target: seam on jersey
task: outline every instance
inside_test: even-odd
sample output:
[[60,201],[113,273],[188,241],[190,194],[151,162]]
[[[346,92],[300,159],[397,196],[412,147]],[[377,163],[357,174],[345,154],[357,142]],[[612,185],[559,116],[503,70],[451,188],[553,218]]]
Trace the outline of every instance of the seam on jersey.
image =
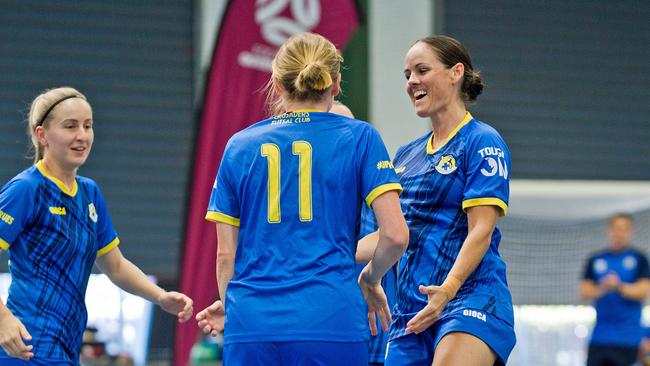
[[477,206],[496,206],[500,208],[499,216],[506,216],[507,212],[507,205],[504,201],[499,198],[493,197],[486,197],[484,198],[477,198],[465,200],[463,201],[462,206],[463,211],[466,211],[467,208]]
[[116,247],[120,242],[118,237],[116,237],[116,238],[97,252],[97,258],[98,258],[106,254]]
[[367,207],[371,207],[372,202],[379,196],[385,192],[393,190],[397,190],[399,195],[403,189],[400,183],[388,183],[379,186],[375,188],[370,192],[366,198]]
[[48,179],[54,183],[61,191],[69,196],[74,197],[78,190],[78,184],[75,176],[75,178],[73,186],[70,190],[63,182],[49,173],[46,169],[44,165],[42,160],[39,160],[35,165],[41,174]]
[[235,217],[224,214],[219,212],[213,211],[208,211],[205,217],[206,220],[216,222],[220,222],[232,225],[233,226],[239,227],[240,225],[240,219]]
[[0,239],[0,249],[4,250],[8,250],[10,246],[10,244],[1,238]]
[[438,148],[434,150],[432,145],[433,133],[431,135],[427,140],[426,148],[427,154],[434,154],[442,148],[457,134],[460,129],[470,122],[473,118],[470,112],[466,112],[466,114],[463,119],[460,123],[447,137],[444,143]]

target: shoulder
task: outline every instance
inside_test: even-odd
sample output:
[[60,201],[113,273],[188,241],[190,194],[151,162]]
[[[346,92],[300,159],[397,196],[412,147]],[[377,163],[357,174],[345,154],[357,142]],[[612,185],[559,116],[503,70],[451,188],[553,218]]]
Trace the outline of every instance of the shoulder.
[[38,171],[36,167],[32,165],[32,167],[26,169],[14,177],[8,182],[5,185],[2,189],[4,191],[10,189],[13,191],[19,190],[20,191],[24,191],[35,192],[37,188],[44,178]]
[[373,125],[368,122],[360,120],[350,118],[343,116],[335,116],[337,117],[332,119],[332,123],[341,123],[343,127],[347,129],[354,135],[374,135],[379,136],[379,132],[377,130]]
[[491,140],[496,140],[504,142],[502,137],[497,130],[488,124],[475,118],[474,118],[459,132],[462,134],[470,141]]
[[611,252],[607,249],[602,249],[592,252],[588,255],[588,261],[590,262],[594,261],[598,259],[604,259],[609,256],[610,256]]
[[647,253],[643,250],[639,248],[634,247],[630,249],[630,252],[634,255],[647,261]]
[[103,197],[101,190],[97,182],[90,178],[83,176],[77,175],[76,179],[80,189],[82,189],[86,192],[92,197]]
[[431,132],[427,132],[427,133],[417,138],[406,144],[399,147],[396,155],[405,152],[409,151],[415,148],[416,149],[421,149],[423,145],[424,147],[430,138],[432,133]]
[[90,178],[83,176],[79,176],[79,174],[76,178],[76,179],[79,185],[91,191],[100,191],[99,184],[98,186],[97,182]]

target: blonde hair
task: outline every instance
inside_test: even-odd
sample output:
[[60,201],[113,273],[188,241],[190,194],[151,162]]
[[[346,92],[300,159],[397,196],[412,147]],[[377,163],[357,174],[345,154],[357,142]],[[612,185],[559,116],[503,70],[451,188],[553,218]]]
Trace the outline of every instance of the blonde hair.
[[280,85],[288,94],[289,99],[301,101],[305,100],[314,101],[320,100],[326,91],[333,85],[339,74],[343,58],[332,43],[321,35],[307,32],[292,36],[280,47],[272,62],[272,75],[268,85],[267,104],[271,113],[275,115],[284,112],[280,95],[275,90],[274,85]]
[[36,135],[35,131],[38,126],[46,127],[52,119],[54,114],[53,109],[62,101],[69,98],[80,98],[87,102],[87,98],[82,93],[71,87],[60,87],[45,90],[32,101],[28,117],[28,134],[31,138],[32,146],[34,150],[34,162],[36,163],[43,158],[43,146],[41,146]]

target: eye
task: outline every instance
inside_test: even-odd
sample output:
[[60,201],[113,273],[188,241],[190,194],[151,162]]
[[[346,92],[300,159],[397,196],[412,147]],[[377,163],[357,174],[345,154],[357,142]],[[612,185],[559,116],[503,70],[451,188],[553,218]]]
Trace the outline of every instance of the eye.
[[407,81],[408,79],[409,81],[411,74],[411,72],[410,71],[406,71],[405,73],[404,71],[404,75]]

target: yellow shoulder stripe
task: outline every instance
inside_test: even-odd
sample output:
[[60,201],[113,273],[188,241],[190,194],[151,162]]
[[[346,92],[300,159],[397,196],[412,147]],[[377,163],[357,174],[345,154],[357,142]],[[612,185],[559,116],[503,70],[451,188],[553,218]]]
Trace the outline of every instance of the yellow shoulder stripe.
[[388,183],[379,186],[375,188],[367,195],[366,200],[366,204],[370,207],[373,201],[382,194],[388,191],[394,190],[398,191],[398,194],[402,192],[402,188],[401,184],[397,183]]
[[219,212],[213,211],[208,211],[205,217],[207,221],[217,222],[221,222],[232,225],[232,226],[239,227],[240,225],[240,219],[235,217],[224,214]]
[[6,241],[1,238],[0,239],[0,249],[5,250],[5,251],[9,249],[10,245],[10,244],[6,242]]
[[97,257],[100,257],[106,254],[116,247],[117,247],[120,242],[118,237],[116,237],[116,238],[97,252]]
[[484,198],[479,198],[464,200],[462,206],[463,211],[466,211],[467,208],[477,206],[497,206],[500,210],[499,209],[500,216],[505,216],[507,212],[507,204],[502,200],[498,198],[494,197],[488,197]]

